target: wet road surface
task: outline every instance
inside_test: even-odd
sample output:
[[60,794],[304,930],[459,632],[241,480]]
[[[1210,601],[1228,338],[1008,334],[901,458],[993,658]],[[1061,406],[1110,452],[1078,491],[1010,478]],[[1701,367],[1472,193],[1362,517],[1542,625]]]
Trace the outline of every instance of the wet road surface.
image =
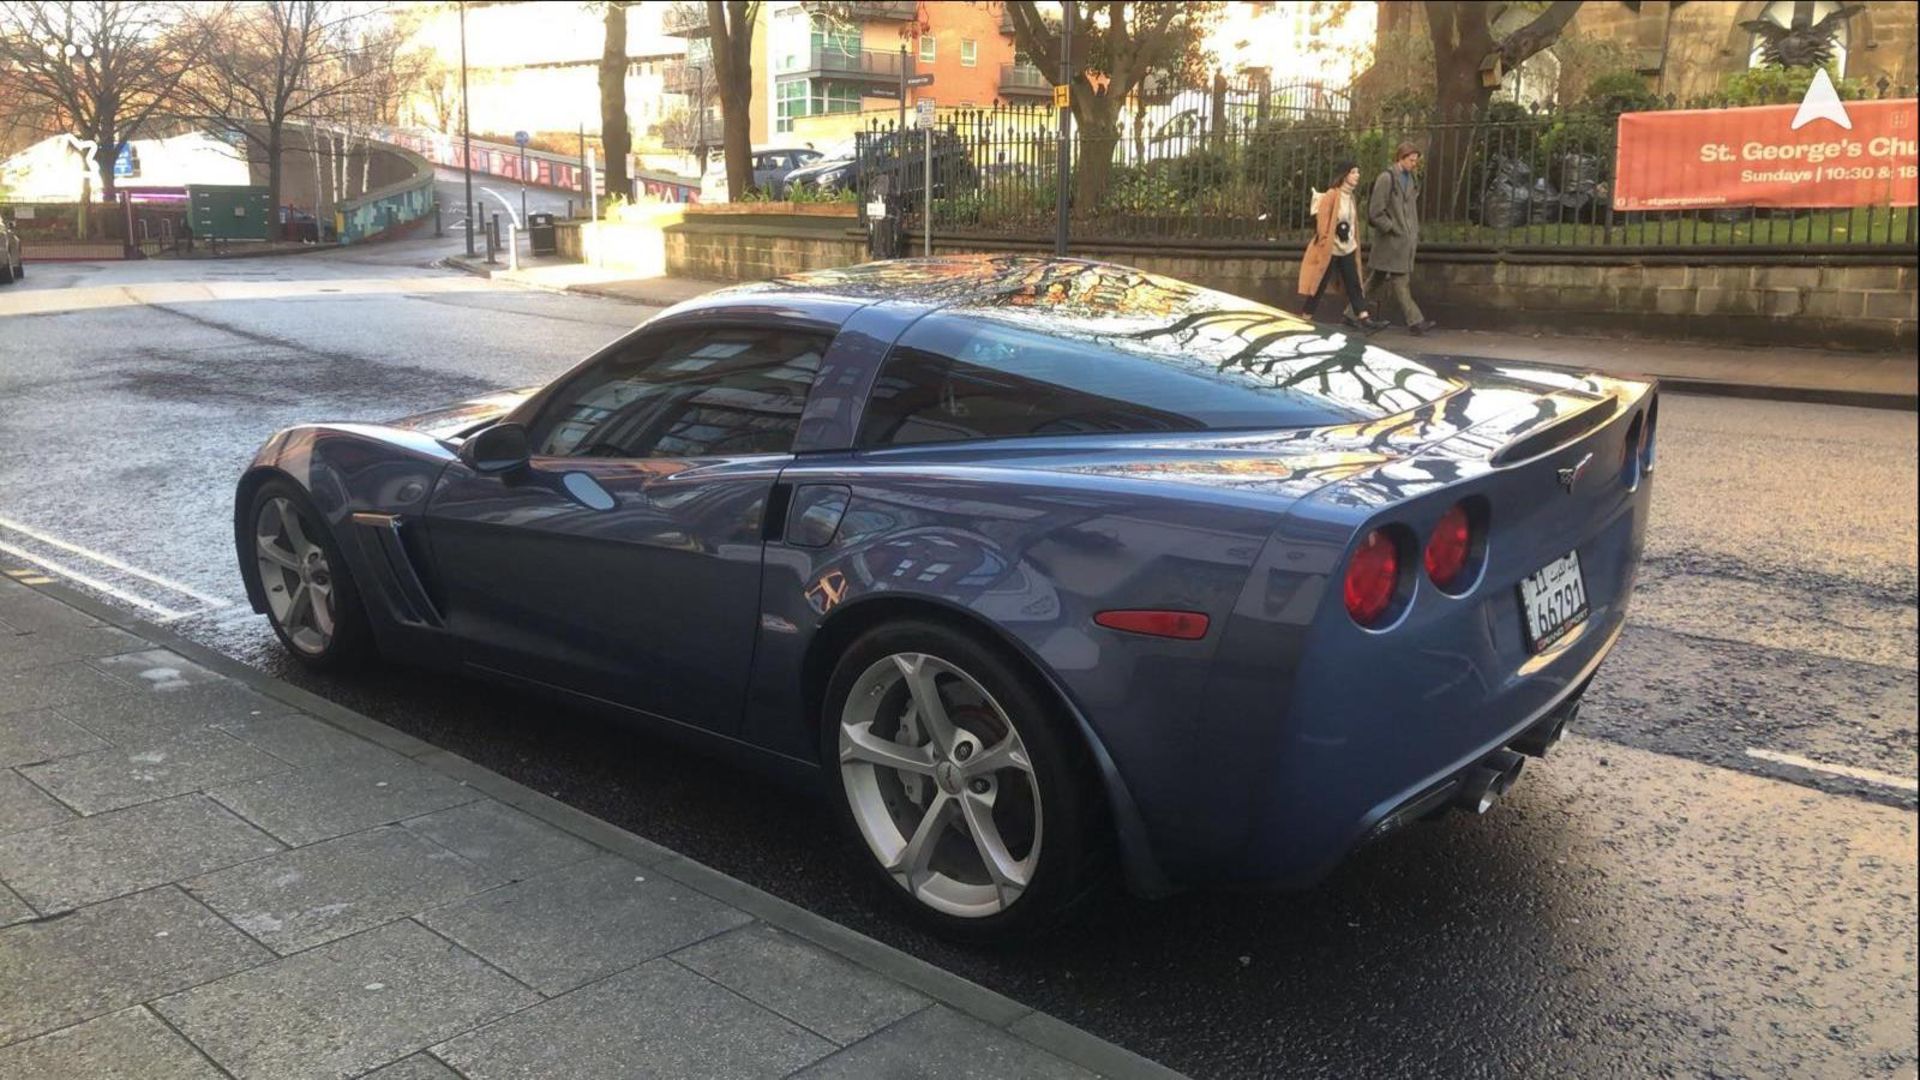
[[1323,886],[1303,894],[1190,894],[1154,904],[1114,895],[1041,944],[1007,952],[967,952],[924,937],[897,920],[807,798],[650,738],[496,688],[383,666],[350,681],[317,679],[291,666],[241,597],[231,549],[231,482],[267,433],[297,420],[391,417],[485,390],[539,383],[652,312],[612,301],[514,290],[430,267],[460,243],[451,237],[348,252],[199,264],[35,265],[25,286],[0,292],[0,561],[28,556],[190,635],[743,879],[1197,1076],[1511,1074],[1912,1075],[1915,1059],[1916,435],[1914,414],[1674,396],[1663,402],[1655,520],[1631,624],[1589,694],[1578,737],[1530,768],[1512,797],[1488,818],[1450,817],[1362,851]]

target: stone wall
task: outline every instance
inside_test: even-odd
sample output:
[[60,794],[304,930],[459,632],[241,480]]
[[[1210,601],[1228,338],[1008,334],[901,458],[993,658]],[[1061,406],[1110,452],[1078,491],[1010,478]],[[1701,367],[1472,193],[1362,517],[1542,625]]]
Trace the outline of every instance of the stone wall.
[[[1854,253],[1767,255],[1734,251],[1675,253],[1579,252],[1521,254],[1435,248],[1423,251],[1412,284],[1428,315],[1454,327],[1610,335],[1868,350],[1916,348],[1916,256],[1912,253],[1867,255]],[[864,234],[844,224],[777,215],[704,218],[692,216],[662,233],[669,274],[727,281],[743,281],[866,261]],[[1128,264],[1279,306],[1295,306],[1298,263],[1295,253],[1249,246],[1208,248],[1076,241],[1073,254]],[[934,237],[934,252],[1050,251],[1050,242]],[[918,239],[909,242],[909,254],[918,254]]]

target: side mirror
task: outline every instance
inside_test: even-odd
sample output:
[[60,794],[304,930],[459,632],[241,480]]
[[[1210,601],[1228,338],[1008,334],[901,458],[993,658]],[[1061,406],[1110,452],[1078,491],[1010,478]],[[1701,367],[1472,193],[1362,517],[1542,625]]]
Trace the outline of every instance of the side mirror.
[[527,465],[531,455],[526,429],[520,423],[504,422],[485,428],[468,439],[461,447],[459,454],[462,461],[477,472],[488,474],[499,474],[513,471]]

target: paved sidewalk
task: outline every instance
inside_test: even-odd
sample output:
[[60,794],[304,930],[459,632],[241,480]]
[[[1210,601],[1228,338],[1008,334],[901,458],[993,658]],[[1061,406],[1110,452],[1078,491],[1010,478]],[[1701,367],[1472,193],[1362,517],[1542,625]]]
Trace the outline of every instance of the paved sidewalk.
[[25,570],[0,569],[0,788],[0,1076],[16,1080],[112,1076],[159,1080],[376,1076],[379,1080],[517,1077],[1071,1077],[1173,1074],[1097,1038],[797,908],[422,742],[146,625]]
[[[1376,334],[1372,340],[1393,351],[1414,355],[1445,355],[1554,363],[1615,373],[1657,375],[1674,391],[1912,410],[1920,407],[1920,367],[1911,355],[1797,348],[1756,349],[1752,346],[1445,329],[1418,338],[1399,328]],[[523,259],[517,270],[487,266],[484,259],[459,256],[446,260],[450,267],[530,287],[593,295],[653,306],[668,306],[722,287],[724,283],[677,277],[634,278],[560,258]]]

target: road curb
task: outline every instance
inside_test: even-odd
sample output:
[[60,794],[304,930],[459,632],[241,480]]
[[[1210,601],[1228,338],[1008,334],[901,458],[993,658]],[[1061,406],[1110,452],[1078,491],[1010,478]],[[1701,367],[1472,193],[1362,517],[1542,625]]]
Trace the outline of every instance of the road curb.
[[[523,286],[552,293],[589,296],[642,306],[667,308],[687,300],[686,296],[647,295],[616,291],[592,284],[561,286],[543,284],[535,281],[500,276],[497,271],[505,268],[492,268],[467,264],[457,256],[447,256],[435,264],[441,267],[508,284]],[[725,287],[729,283],[713,282],[712,286],[716,289]]]
[[1179,1073],[999,993],[816,914],[483,767],[467,759],[251,667],[166,628],[113,607],[61,582],[31,586],[101,621],[170,650],[245,687],[389,749],[595,845],[629,859],[892,980],[1064,1060],[1109,1078],[1181,1078]]

